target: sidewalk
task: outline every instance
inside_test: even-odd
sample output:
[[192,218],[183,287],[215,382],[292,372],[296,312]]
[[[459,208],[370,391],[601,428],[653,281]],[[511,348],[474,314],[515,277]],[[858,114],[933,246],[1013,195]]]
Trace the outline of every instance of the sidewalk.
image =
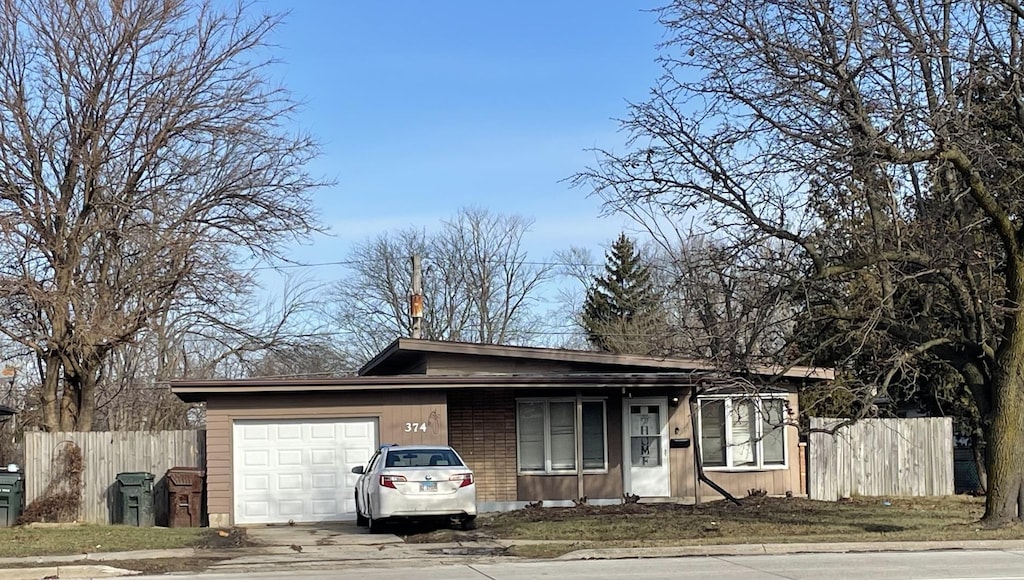
[[648,558],[757,555],[772,554],[826,553],[938,551],[969,550],[1024,551],[1024,540],[968,540],[964,541],[922,541],[876,542],[813,543],[756,544],[736,544],[714,545],[594,550],[590,549],[581,549],[556,558],[561,560]]
[[[134,575],[138,573],[129,569],[112,567],[101,563],[164,558],[225,558],[208,569],[212,572],[241,572],[274,568],[303,570],[342,563],[384,565],[392,565],[415,560],[426,566],[491,560],[504,557],[511,546],[554,542],[538,541],[498,540],[428,544],[407,544],[395,538],[378,543],[354,543],[342,545],[304,546],[298,552],[290,546],[262,546],[227,550],[181,549],[99,553],[0,559],[0,578],[7,580],[40,580],[46,578],[105,578]],[[582,549],[560,556],[557,560],[619,559],[813,553],[978,550],[1024,551],[1024,540],[979,540],[975,541],[817,543],[713,545],[622,549]]]

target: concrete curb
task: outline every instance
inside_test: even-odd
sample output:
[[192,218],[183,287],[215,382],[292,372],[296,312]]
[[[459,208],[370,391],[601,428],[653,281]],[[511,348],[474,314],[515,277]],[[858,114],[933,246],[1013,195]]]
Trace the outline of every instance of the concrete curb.
[[826,553],[943,551],[964,550],[1024,550],[1024,540],[965,540],[961,541],[920,541],[820,543],[760,544],[733,544],[667,547],[635,548],[585,549],[570,552],[554,559],[559,560],[620,559],[716,556],[735,556],[777,554]]
[[[113,552],[99,552],[65,555],[14,557],[0,558],[0,567],[12,564],[26,564],[55,565],[86,562],[122,561],[170,558],[229,558],[248,555],[265,553],[266,548],[238,548],[227,550],[215,550],[188,548],[148,550]],[[0,574],[0,578],[6,580],[6,576]]]
[[110,578],[138,575],[138,572],[101,565],[73,565],[69,566],[55,566],[28,568],[17,568],[1,570],[4,580],[39,580],[48,578],[73,579],[87,579]]
[[158,558],[191,558],[197,556],[197,550],[190,548],[182,548],[180,549],[154,550],[115,552],[100,552],[54,556],[40,556],[0,558],[0,566],[8,564],[25,564],[29,563],[50,564],[58,564],[87,561],[107,561],[153,559]]
[[[484,543],[386,544],[375,547],[362,545],[309,547],[300,553],[281,546],[267,546],[221,550],[207,550],[190,548],[14,558],[0,558],[0,578],[7,580],[15,578],[40,578],[55,574],[56,566],[60,566],[60,578],[70,578],[71,568],[95,568],[91,566],[67,566],[75,563],[88,562],[121,561],[167,558],[224,558],[225,562],[215,567],[220,569],[258,565],[294,565],[309,561],[408,560],[419,559],[434,561],[465,555],[470,556],[479,549],[507,548],[515,545],[556,544],[565,542],[553,541],[523,541],[495,539]],[[719,557],[774,554],[976,550],[1024,551],[1024,540],[966,540],[961,541],[873,542],[763,544],[735,544],[634,548],[581,549],[559,556],[554,560],[597,560],[715,556]],[[5,565],[26,565],[36,564],[47,567],[3,569]]]

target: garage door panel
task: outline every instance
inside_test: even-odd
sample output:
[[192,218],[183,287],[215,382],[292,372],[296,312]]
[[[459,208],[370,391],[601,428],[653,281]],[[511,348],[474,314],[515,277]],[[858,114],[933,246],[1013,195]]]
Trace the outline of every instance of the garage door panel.
[[279,467],[298,466],[303,464],[303,452],[299,449],[284,449],[277,451],[277,464]]
[[375,426],[371,424],[348,423],[343,425],[342,427],[345,437],[351,437],[355,438],[362,437],[368,437],[373,434],[369,431]]
[[304,489],[303,478],[301,474],[290,473],[288,474],[279,474],[277,477],[277,490],[282,492],[295,491],[300,491]]
[[347,448],[343,450],[345,464],[366,465],[374,451],[374,448],[360,447],[362,448]]
[[304,522],[355,519],[354,486],[359,476],[349,473],[352,467],[364,465],[377,447],[376,419],[309,419],[305,420],[238,420],[234,424],[235,522],[241,524],[249,523]]
[[269,440],[270,426],[266,425],[244,425],[241,431],[242,439],[248,441]]
[[243,479],[243,491],[250,492],[264,492],[269,490],[270,476],[268,475],[246,475]]
[[342,503],[342,510],[347,513],[355,513],[356,508],[354,499],[345,498]]
[[315,440],[318,439],[334,439],[339,435],[339,431],[336,427],[336,425],[330,424],[314,424],[310,426],[310,437]]
[[286,441],[291,440],[298,441],[303,438],[303,426],[299,424],[281,424],[275,426],[277,440],[282,441]]
[[310,452],[310,461],[312,465],[328,465],[330,466],[337,465],[337,459],[338,455],[336,449],[312,449]]
[[270,515],[269,502],[250,501],[245,503],[244,508],[244,514],[246,518],[264,518]]
[[319,489],[335,489],[338,485],[338,478],[332,473],[322,473],[318,474],[313,474],[311,480],[311,486],[314,490]]
[[296,521],[303,521],[299,518],[303,518],[304,514],[304,502],[301,500],[278,500],[279,515],[283,518],[287,518]]
[[339,508],[338,501],[331,499],[333,500],[312,500],[312,510],[314,515],[322,517],[328,517],[340,511]]
[[270,466],[270,454],[268,450],[262,450],[258,451],[245,451],[243,458],[243,465],[247,467],[252,467],[257,468]]

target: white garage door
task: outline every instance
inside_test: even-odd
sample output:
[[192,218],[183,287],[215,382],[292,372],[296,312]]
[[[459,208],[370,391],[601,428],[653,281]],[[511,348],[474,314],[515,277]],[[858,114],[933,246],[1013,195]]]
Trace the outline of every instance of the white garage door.
[[236,420],[233,427],[234,519],[237,524],[332,521],[355,519],[354,488],[357,475],[350,472],[352,467],[365,465],[377,447],[377,424],[375,419],[304,419],[300,420]]

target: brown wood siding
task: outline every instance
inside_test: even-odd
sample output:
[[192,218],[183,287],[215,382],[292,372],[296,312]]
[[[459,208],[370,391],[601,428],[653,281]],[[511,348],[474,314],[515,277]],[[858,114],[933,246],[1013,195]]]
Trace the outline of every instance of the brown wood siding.
[[[744,497],[752,490],[765,490],[769,495],[800,494],[799,436],[795,427],[787,427],[786,435],[787,457],[787,468],[761,471],[732,471],[706,470],[706,475],[713,481],[737,497]],[[670,437],[691,438],[691,447],[683,449],[670,449],[670,455],[673,497],[695,498],[696,477],[695,470],[693,436],[691,426],[688,397],[683,399],[670,418]],[[701,483],[699,494],[701,499],[718,498],[719,494],[706,484]],[[787,398],[794,418],[798,416],[798,395],[792,392]],[[675,428],[679,428],[679,433],[675,434]]]
[[[323,393],[309,394],[300,393],[280,394],[210,395],[206,408],[207,432],[207,500],[209,514],[231,514],[233,508],[232,485],[233,480],[232,449],[233,422],[239,419],[375,418],[378,422],[378,443],[413,444],[448,444],[446,396],[442,391],[417,391]],[[419,430],[405,431],[406,423],[427,424],[426,432]]]
[[569,500],[578,498],[577,480],[575,475],[531,475],[529,476],[519,476],[518,481],[518,490],[519,500],[534,502],[538,500]]
[[451,446],[456,449],[474,472],[479,501],[500,502],[516,500],[516,430],[513,392],[507,389],[496,390],[452,390],[448,396],[449,441]]
[[680,397],[680,404],[674,407],[670,404],[668,411],[669,415],[668,433],[670,439],[690,439],[690,446],[686,448],[669,448],[670,476],[670,494],[674,497],[694,497],[695,473],[693,435],[690,417],[689,400],[689,394]]
[[482,356],[476,357],[439,353],[426,354],[425,374],[430,375],[453,376],[459,376],[490,373],[510,374],[523,373],[562,373],[577,370],[578,365],[562,361],[542,361],[526,359],[513,359]]
[[[556,500],[572,500],[579,499],[576,475],[525,475],[518,477],[517,493],[519,501]],[[623,496],[621,472],[618,465],[616,469],[604,474],[584,474],[584,491],[583,496],[589,500],[600,499],[619,499]]]

